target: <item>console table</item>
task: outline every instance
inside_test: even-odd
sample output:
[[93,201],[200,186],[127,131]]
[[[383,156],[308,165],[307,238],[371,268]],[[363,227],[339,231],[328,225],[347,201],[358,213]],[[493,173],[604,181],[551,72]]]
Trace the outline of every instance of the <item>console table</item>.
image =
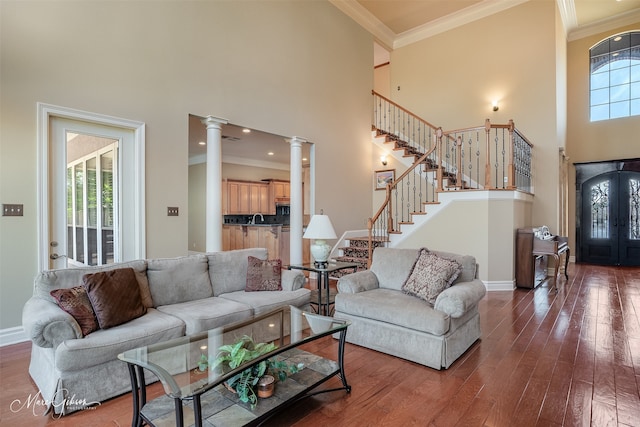
[[516,287],[534,288],[547,277],[547,257],[552,256],[555,260],[555,266],[553,280],[553,286],[549,288],[557,291],[557,277],[560,264],[560,258],[564,253],[565,258],[564,269],[564,275],[568,279],[567,267],[570,255],[570,248],[568,244],[568,238],[564,236],[551,235],[545,236],[548,238],[540,238],[541,233],[538,227],[518,229],[516,237]]

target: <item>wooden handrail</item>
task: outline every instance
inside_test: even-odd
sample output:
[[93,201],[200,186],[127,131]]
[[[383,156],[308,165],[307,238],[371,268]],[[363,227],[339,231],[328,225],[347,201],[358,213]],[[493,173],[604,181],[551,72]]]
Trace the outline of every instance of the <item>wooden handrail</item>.
[[393,101],[387,98],[373,90],[372,91],[372,95],[378,96],[380,98],[392,105],[396,108],[414,117],[425,124],[434,129],[438,129],[436,128],[438,127],[421,118],[419,116],[412,112],[402,107]]

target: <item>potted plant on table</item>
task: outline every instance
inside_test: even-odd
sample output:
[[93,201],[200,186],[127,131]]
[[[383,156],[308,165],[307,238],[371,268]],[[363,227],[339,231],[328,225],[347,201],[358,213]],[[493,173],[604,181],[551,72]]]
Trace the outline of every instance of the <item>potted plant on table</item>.
[[[303,364],[293,365],[281,360],[270,358],[259,363],[238,373],[226,381],[225,385],[228,389],[237,394],[240,400],[251,405],[252,409],[257,405],[256,387],[260,384],[266,391],[274,384],[275,380],[285,381],[289,374],[294,374],[303,368]],[[209,364],[207,358],[204,354],[198,363],[198,368],[202,370],[209,366],[213,370],[218,370],[222,374],[228,372],[261,356],[274,351],[278,347],[273,343],[255,343],[251,337],[245,335],[233,344],[220,346],[215,360]],[[268,397],[267,393],[260,393],[261,397]]]

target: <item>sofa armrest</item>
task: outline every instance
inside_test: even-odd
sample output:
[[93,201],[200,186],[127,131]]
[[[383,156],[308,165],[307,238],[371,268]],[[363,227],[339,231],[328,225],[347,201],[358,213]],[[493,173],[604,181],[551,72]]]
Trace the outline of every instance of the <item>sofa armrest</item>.
[[80,326],[72,316],[60,308],[57,304],[38,297],[32,297],[26,303],[23,309],[22,316],[22,321],[23,327],[27,335],[36,346],[47,348],[56,348],[59,344],[68,339],[75,339],[83,337]]
[[304,286],[306,277],[302,271],[298,270],[282,270],[281,277],[281,281],[282,289],[286,291],[293,291],[301,288]]
[[473,281],[458,283],[446,289],[438,295],[434,307],[435,309],[446,313],[455,318],[459,318],[471,308],[475,306],[483,298],[486,293],[486,288],[480,279],[474,279]]
[[337,286],[339,293],[357,293],[379,288],[379,283],[376,275],[369,270],[358,271],[358,272],[346,275],[339,278]]

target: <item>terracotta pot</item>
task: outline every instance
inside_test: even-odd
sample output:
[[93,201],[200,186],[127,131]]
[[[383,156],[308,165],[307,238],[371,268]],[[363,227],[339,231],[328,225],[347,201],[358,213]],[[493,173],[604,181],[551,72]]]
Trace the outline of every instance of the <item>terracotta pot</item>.
[[275,384],[275,378],[270,375],[265,375],[259,379],[257,386],[257,393],[258,397],[263,398],[267,398],[272,396],[274,392]]

